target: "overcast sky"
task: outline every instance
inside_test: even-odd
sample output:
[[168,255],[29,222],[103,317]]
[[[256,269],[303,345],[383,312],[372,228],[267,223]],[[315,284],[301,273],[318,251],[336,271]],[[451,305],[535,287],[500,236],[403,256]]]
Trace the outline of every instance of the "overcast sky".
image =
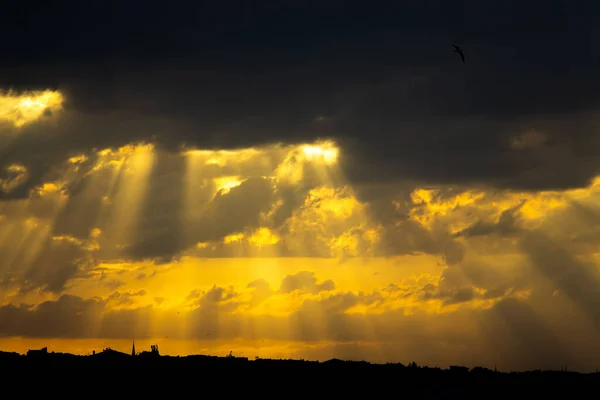
[[[599,6],[592,1],[560,2],[526,1],[453,2],[421,1],[366,6],[363,2],[283,2],[279,5],[253,5],[228,1],[199,5],[133,1],[92,5],[80,3],[41,6],[11,5],[1,18],[2,37],[12,37],[3,46],[0,80],[4,88],[60,88],[68,94],[69,107],[82,114],[69,127],[61,126],[60,144],[24,137],[1,153],[2,163],[9,163],[39,145],[47,149],[45,157],[57,159],[55,153],[125,143],[155,135],[164,145],[178,145],[183,142],[199,146],[236,147],[275,141],[306,141],[319,136],[332,136],[347,144],[356,158],[347,167],[351,179],[392,179],[404,176],[435,182],[477,181],[510,187],[569,187],[583,185],[597,171],[594,130],[598,97],[598,30],[594,22]],[[541,129],[549,138],[538,154],[550,152],[561,159],[560,167],[548,157],[539,156],[534,163],[528,155],[509,152],[510,137],[529,129]],[[450,44],[458,44],[464,49],[468,62],[463,66]],[[540,170],[533,180],[524,173],[534,167]]]

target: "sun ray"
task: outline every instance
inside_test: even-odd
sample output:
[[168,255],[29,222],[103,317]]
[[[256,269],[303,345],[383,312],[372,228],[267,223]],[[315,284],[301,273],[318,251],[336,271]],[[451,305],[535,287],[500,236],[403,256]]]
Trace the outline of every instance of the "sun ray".
[[[2,260],[0,262],[0,272],[24,276],[33,268],[40,268],[33,264],[42,257],[45,246],[52,235],[52,228],[56,219],[67,203],[68,196],[61,191],[61,184],[67,175],[65,172],[55,183],[45,183],[33,189],[30,198],[14,200],[6,204],[3,211],[8,217],[8,226],[0,240],[0,247],[4,247]],[[7,301],[11,302],[16,299],[23,299],[22,292],[18,291],[6,297]],[[44,210],[43,214],[34,217],[36,210]]]
[[141,205],[147,194],[149,180],[155,155],[153,144],[138,144],[125,147],[115,151],[122,157],[110,161],[117,161],[108,189],[113,193],[110,197],[103,198],[105,202],[110,202],[110,210],[102,224],[106,231],[103,235],[103,239],[109,247],[122,247],[129,244],[135,232],[136,225],[140,217]]
[[[382,248],[384,228],[371,214],[369,205],[361,201],[339,168],[340,151],[334,143],[321,141],[312,144],[264,146],[260,148],[233,150],[187,150],[179,154],[165,154],[151,146],[134,144],[83,155],[73,155],[68,161],[70,172],[60,179],[70,206],[51,239],[54,246],[66,243],[76,244],[97,259],[94,267],[71,279],[63,292],[73,296],[102,299],[105,311],[88,327],[91,335],[129,340],[134,336],[137,343],[159,344],[162,350],[188,347],[218,353],[228,346],[241,351],[265,355],[287,354],[291,351],[328,351],[337,354],[333,346],[346,349],[344,354],[358,357],[367,347],[371,357],[380,357],[378,344],[386,339],[376,321],[387,312],[401,313],[405,316],[421,313],[442,313],[442,299],[422,300],[412,292],[427,284],[438,285],[441,266],[424,255],[386,258]],[[153,217],[149,213],[157,210],[156,203],[147,208],[139,206],[160,193],[166,180],[177,179],[173,172],[181,173],[181,205],[169,194],[159,206],[171,204],[179,218],[177,225],[163,230],[171,234],[184,233],[181,257],[163,264],[127,253],[108,253],[100,250],[126,245],[136,238],[136,220]],[[252,179],[265,180],[268,202],[247,225],[231,224],[231,228],[212,230],[210,223],[219,224],[229,209],[213,218],[214,204],[242,193]],[[435,215],[446,216],[451,213],[425,192],[417,192]],[[285,288],[283,282],[298,274],[309,281],[296,288]],[[81,221],[90,211],[91,199],[100,199],[100,209],[89,223]],[[61,185],[47,183],[36,189],[39,193],[58,193]],[[248,195],[233,205],[241,209],[250,199]],[[176,347],[172,342],[195,338],[185,346]],[[21,238],[33,244],[33,236]],[[168,172],[157,166],[162,161]],[[116,321],[127,328],[116,328]]]

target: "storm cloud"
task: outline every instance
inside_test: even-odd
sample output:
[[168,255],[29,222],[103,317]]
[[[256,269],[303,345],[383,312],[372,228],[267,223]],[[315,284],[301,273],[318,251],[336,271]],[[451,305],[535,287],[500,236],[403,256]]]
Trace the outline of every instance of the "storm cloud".
[[[24,25],[18,24],[19,6],[13,6],[13,23],[2,23],[3,35],[22,37],[3,48],[3,87],[17,90],[59,88],[66,94],[66,110],[57,122],[23,128],[18,137],[0,150],[1,169],[19,161],[30,170],[29,185],[40,183],[42,173],[73,154],[142,140],[151,140],[166,148],[177,149],[181,144],[202,148],[239,148],[275,142],[300,143],[324,137],[335,138],[344,149],[344,172],[352,182],[409,179],[430,183],[475,183],[523,189],[582,187],[598,172],[596,123],[599,87],[593,78],[598,67],[595,46],[598,31],[590,18],[596,6],[590,3],[494,2],[484,7],[471,1],[460,7],[447,7],[432,1],[415,4],[401,4],[364,9],[356,4],[246,6],[241,4],[190,6],[168,10],[153,5],[97,6],[95,12],[76,18],[67,18],[79,5],[28,10]],[[527,148],[510,146],[533,129],[549,139]],[[453,42],[462,43],[469,61],[462,66],[450,49]],[[48,29],[51,23],[54,40],[42,43],[37,38]],[[135,16],[135,30],[127,21]],[[556,47],[566,54],[557,58]]]

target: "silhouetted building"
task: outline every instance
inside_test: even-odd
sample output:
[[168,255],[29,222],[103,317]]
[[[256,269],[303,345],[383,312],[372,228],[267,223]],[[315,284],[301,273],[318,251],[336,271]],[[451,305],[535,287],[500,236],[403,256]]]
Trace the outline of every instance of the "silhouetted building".
[[48,355],[48,352],[47,347],[45,347],[39,350],[28,350],[27,355],[28,356],[43,356]]
[[141,352],[139,355],[139,356],[146,357],[156,357],[160,356],[158,348],[158,345],[151,345],[151,350],[150,352],[146,351]]
[[135,356],[136,355],[135,350],[135,342],[133,341],[132,345],[132,349],[131,356]]
[[128,357],[130,356],[126,353],[117,351],[112,349],[113,348],[108,347],[108,348],[103,349],[103,351],[95,355],[104,358],[124,357]]

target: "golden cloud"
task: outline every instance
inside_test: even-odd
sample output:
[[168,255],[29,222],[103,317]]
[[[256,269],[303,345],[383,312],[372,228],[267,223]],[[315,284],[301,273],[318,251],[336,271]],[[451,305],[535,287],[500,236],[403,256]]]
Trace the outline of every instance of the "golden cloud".
[[[337,163],[340,151],[331,141],[310,144],[276,145],[237,150],[188,150],[173,154],[145,142],[69,156],[62,171],[54,171],[25,199],[0,202],[0,292],[5,306],[0,309],[0,325],[11,327],[10,335],[40,336],[46,328],[35,321],[49,321],[56,309],[68,316],[64,328],[52,326],[55,336],[73,335],[86,338],[170,337],[175,340],[207,340],[207,335],[221,342],[264,340],[282,343],[326,343],[331,347],[350,342],[387,349],[388,354],[426,356],[425,350],[412,352],[403,343],[440,349],[447,356],[455,344],[472,350],[471,360],[484,361],[503,356],[488,349],[500,347],[524,364],[511,329],[530,341],[530,332],[538,332],[548,343],[566,346],[565,354],[581,354],[574,336],[560,327],[564,317],[584,333],[586,343],[592,343],[594,287],[588,287],[578,295],[571,285],[595,281],[600,240],[600,178],[577,190],[523,192],[477,187],[413,187],[407,197],[393,196],[379,202],[361,201],[357,189],[345,181]],[[0,186],[5,192],[27,180],[27,170],[15,163]],[[549,264],[545,241],[529,235],[543,235],[560,244],[565,253],[551,253],[561,263]],[[537,317],[542,316],[557,333],[549,334]],[[363,353],[370,359],[378,359],[371,347]],[[539,349],[534,358],[550,363]],[[29,323],[20,325],[10,317],[14,315]],[[581,305],[582,310],[573,310],[568,304]],[[461,253],[449,261],[449,253]]]
[[6,170],[8,176],[4,179],[0,179],[0,191],[7,193],[11,192],[27,181],[28,177],[27,169],[23,166],[18,164],[12,164],[7,167]]
[[19,94],[12,92],[4,93],[0,93],[0,122],[6,122],[18,128],[36,121],[46,114],[60,111],[64,100],[63,95],[59,92],[46,90]]

